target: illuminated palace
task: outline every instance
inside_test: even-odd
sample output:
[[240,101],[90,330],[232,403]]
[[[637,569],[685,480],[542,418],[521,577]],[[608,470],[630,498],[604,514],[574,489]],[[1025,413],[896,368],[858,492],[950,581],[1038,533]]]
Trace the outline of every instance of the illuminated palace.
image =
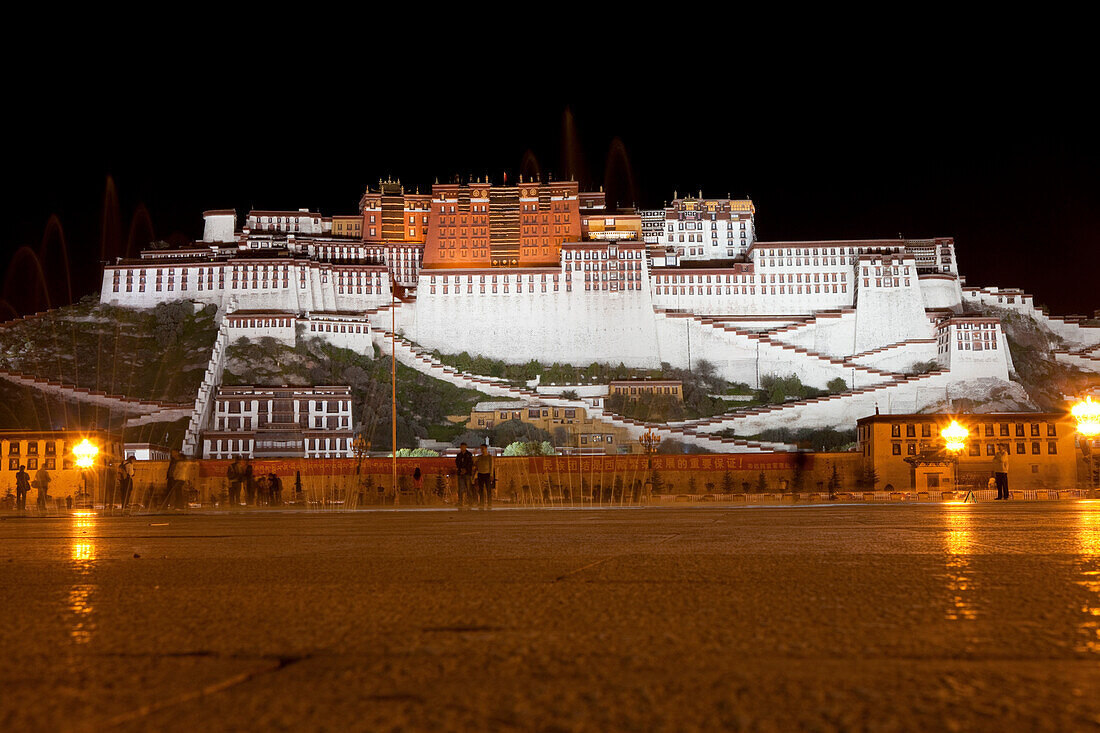
[[[846,388],[828,399],[787,404],[767,415],[751,410],[663,428],[669,436],[716,448],[713,433],[729,429],[745,435],[778,425],[849,425],[867,414],[916,412],[967,392],[976,380],[1007,381],[1014,367],[994,306],[1032,316],[1066,343],[1065,360],[1096,370],[1100,330],[1074,320],[1050,317],[1022,290],[968,287],[957,268],[953,238],[792,241],[758,241],[752,200],[675,195],[662,209],[611,210],[600,191],[582,192],[575,181],[520,180],[512,185],[478,179],[432,185],[430,192],[410,191],[396,181],[383,181],[361,194],[358,213],[330,217],[306,210],[255,210],[239,220],[234,210],[207,210],[203,239],[180,249],[143,251],[137,259],[112,261],[104,270],[101,300],[125,306],[149,307],[170,299],[217,304],[223,332],[211,358],[211,382],[198,399],[185,449],[196,453],[200,434],[210,426],[224,344],[242,336],[267,335],[292,343],[302,332],[360,351],[387,344],[391,330],[398,334],[398,359],[431,375],[511,400],[521,396],[443,367],[424,354],[468,352],[511,362],[614,363],[655,368],[664,363],[683,368],[706,359],[723,378],[756,387],[766,375],[797,375],[804,384],[822,388],[841,380]],[[580,400],[590,415],[613,422],[618,418]],[[570,399],[545,393],[539,399],[568,408]],[[642,429],[626,421],[625,431]]]

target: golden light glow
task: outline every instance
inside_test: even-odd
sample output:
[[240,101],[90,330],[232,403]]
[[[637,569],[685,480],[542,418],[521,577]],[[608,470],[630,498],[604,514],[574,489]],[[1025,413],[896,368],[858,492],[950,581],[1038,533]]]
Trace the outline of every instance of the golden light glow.
[[80,468],[89,468],[93,466],[95,457],[100,450],[85,437],[82,442],[74,447],[72,451],[74,456],[76,456],[76,465]]
[[1093,437],[1100,436],[1100,403],[1093,402],[1091,396],[1086,396],[1085,400],[1073,406],[1071,413],[1077,422],[1077,431],[1082,435],[1089,437]]
[[941,431],[941,435],[945,441],[947,450],[953,452],[958,452],[964,450],[966,440],[969,434],[968,430],[953,419],[949,426]]

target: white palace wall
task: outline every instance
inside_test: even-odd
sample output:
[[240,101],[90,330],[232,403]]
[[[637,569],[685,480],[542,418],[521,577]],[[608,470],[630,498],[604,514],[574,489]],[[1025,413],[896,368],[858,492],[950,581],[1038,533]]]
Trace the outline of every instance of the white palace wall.
[[915,272],[915,262],[911,259],[896,259],[868,256],[864,256],[859,263],[860,269],[857,273],[858,295],[856,302],[856,331],[855,352],[860,353],[884,346],[912,339],[926,339],[934,337],[933,329],[926,314],[921,291]]
[[918,280],[924,307],[928,309],[956,309],[960,307],[962,300],[962,292],[960,283],[957,276],[946,274],[919,275]]
[[536,359],[545,363],[567,363],[583,365],[596,361],[619,363],[634,367],[656,368],[660,365],[652,300],[648,290],[589,291],[579,290],[580,283],[573,283],[574,290],[568,291],[563,283],[558,291],[538,292],[481,293],[477,284],[469,294],[465,287],[432,294],[422,273],[415,306],[415,319],[404,335],[427,349],[437,349],[444,353],[468,352],[512,362]]
[[222,309],[232,309],[290,311],[362,311],[390,302],[390,285],[388,273],[383,266],[331,264],[302,261],[275,260],[146,264],[142,263],[110,265],[104,269],[100,302],[136,308],[151,308],[162,302],[182,300],[213,304]]

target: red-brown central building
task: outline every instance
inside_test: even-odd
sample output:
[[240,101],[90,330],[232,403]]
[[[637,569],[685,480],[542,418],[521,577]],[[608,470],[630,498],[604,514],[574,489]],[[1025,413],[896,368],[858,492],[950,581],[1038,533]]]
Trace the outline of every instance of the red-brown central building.
[[423,266],[430,269],[484,267],[530,267],[558,265],[560,244],[566,241],[577,241],[581,233],[577,182],[571,181],[539,183],[522,181],[516,186],[497,186],[487,182],[436,184],[432,187],[430,215]]

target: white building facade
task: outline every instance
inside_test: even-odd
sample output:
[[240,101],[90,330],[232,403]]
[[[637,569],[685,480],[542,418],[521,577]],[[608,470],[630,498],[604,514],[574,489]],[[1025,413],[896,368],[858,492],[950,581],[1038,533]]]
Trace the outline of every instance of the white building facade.
[[202,433],[202,457],[211,459],[282,457],[328,458],[353,456],[352,399],[350,388],[345,386],[284,387],[224,386],[218,390],[210,424]]

